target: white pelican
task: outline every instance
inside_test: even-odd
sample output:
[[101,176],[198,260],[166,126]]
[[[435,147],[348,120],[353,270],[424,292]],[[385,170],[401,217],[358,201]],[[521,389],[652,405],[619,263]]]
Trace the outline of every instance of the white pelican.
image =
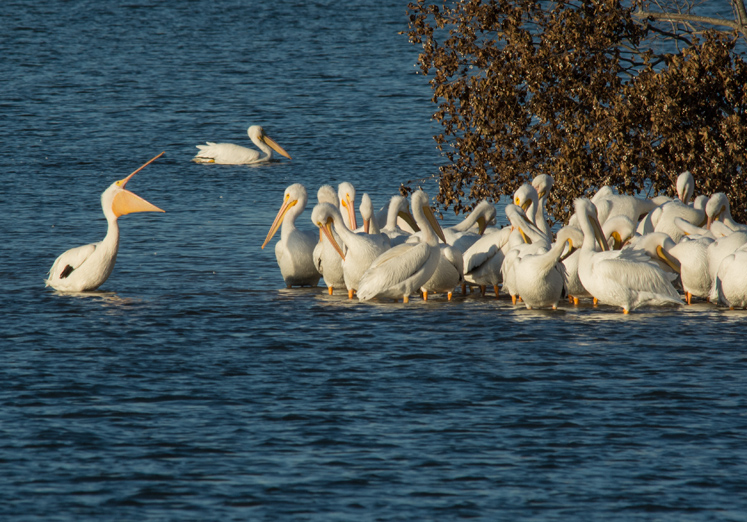
[[615,194],[613,190],[609,187],[602,187],[590,201],[596,206],[598,214],[598,220],[602,225],[610,216],[621,215],[626,216],[635,223],[639,223],[641,217],[647,214],[663,203],[669,200],[669,198],[665,198],[643,199],[628,195]]
[[395,246],[406,241],[410,237],[411,233],[404,230],[398,226],[399,219],[402,219],[409,229],[419,231],[418,227],[409,211],[409,204],[406,198],[400,195],[396,195],[391,198],[389,205],[386,208],[386,220],[381,228],[381,232],[386,234],[390,239],[391,246]]
[[275,255],[283,278],[287,287],[298,286],[316,286],[321,276],[314,264],[313,255],[314,248],[318,240],[317,235],[309,231],[302,231],[296,228],[295,222],[297,218],[304,210],[308,199],[306,189],[302,184],[296,183],[286,188],[283,202],[261,248],[263,249],[282,225],[281,236],[275,247]]
[[686,170],[679,175],[676,182],[676,190],[678,198],[683,204],[688,205],[693,195],[695,183],[693,175],[688,171]]
[[747,225],[741,224],[734,221],[731,214],[729,200],[725,193],[714,193],[710,197],[706,206],[707,222],[707,228],[710,228],[712,223],[717,220],[720,220],[730,228],[736,231],[747,231]]
[[[328,288],[329,295],[333,295],[334,288],[345,288],[345,282],[342,264],[344,253],[340,246],[341,240],[332,227],[333,221],[329,208],[336,209],[337,196],[333,193],[332,203],[320,199],[320,203],[314,207],[311,216],[312,222],[320,228],[320,240],[315,247],[313,255],[315,266],[322,276]],[[333,240],[327,239],[332,236]]]
[[712,284],[708,266],[707,248],[715,239],[707,237],[697,237],[691,238],[687,236],[669,250],[669,253],[680,261],[680,277],[687,304],[691,304],[693,296],[704,299],[708,298]]
[[464,279],[464,274],[463,255],[461,251],[447,244],[439,244],[440,251],[441,255],[436,269],[433,274],[421,287],[423,294],[423,299],[427,301],[429,293],[447,293],[447,301],[452,299],[454,288],[461,284]]
[[670,281],[674,281],[681,270],[681,264],[678,259],[670,254],[670,251],[675,245],[674,241],[666,234],[661,232],[655,232],[641,236],[637,236],[626,248],[631,248],[645,252],[655,264],[661,268],[663,272],[671,274]]
[[576,213],[584,235],[579,262],[579,277],[584,287],[601,302],[623,308],[624,313],[644,305],[659,305],[682,304],[679,295],[661,269],[651,263],[647,254],[633,249],[598,252],[597,243],[605,250],[607,246],[603,237],[594,206],[588,199],[578,198],[574,203]]
[[707,247],[706,254],[708,262],[708,270],[712,286],[709,297],[713,302],[717,302],[718,296],[716,292],[715,284],[719,268],[723,260],[747,243],[747,233],[743,232],[735,232],[727,236],[720,237],[713,242]]
[[[537,227],[549,237],[552,237],[552,231],[546,217],[546,207],[549,194],[554,184],[554,180],[550,175],[544,174],[540,174],[533,179],[531,184],[535,189],[538,195],[538,207],[539,211],[535,211],[536,219],[534,222]],[[532,215],[531,210],[529,215]]]
[[515,267],[515,279],[517,291],[528,309],[547,307],[557,308],[557,304],[563,293],[564,281],[563,265],[559,261],[567,246],[572,250],[573,246],[570,237],[555,243],[552,248],[546,251],[539,251],[522,256],[518,260]]
[[261,126],[255,125],[248,128],[248,135],[251,140],[265,155],[263,156],[259,151],[230,143],[219,143],[209,142],[205,145],[196,146],[200,151],[192,160],[198,163],[235,164],[254,164],[267,162],[271,160],[273,150],[291,160],[291,156],[273,140],[267,136]]
[[473,285],[479,286],[482,293],[487,286],[492,286],[497,298],[499,294],[499,286],[503,281],[501,269],[505,256],[512,246],[509,242],[512,234],[512,227],[508,226],[495,231],[486,233],[464,252],[463,258],[464,272],[464,280]]
[[[342,258],[335,250],[331,243],[325,238],[320,229],[320,238],[313,251],[313,257],[315,266],[322,276],[328,288],[328,293],[332,296],[334,288],[339,288],[344,287],[344,280],[342,268]],[[326,203],[336,206],[338,202],[338,198],[337,193],[331,185],[323,185],[318,189],[317,196],[319,204]],[[339,236],[335,238],[336,242],[341,243]],[[332,236],[337,236],[336,232],[331,231]],[[312,223],[315,215],[312,211]]]
[[617,215],[607,219],[602,226],[604,236],[611,250],[619,250],[636,236],[636,226],[627,216]]
[[357,296],[363,301],[378,297],[397,299],[401,297],[406,304],[411,294],[417,292],[430,278],[438,266],[441,255],[438,239],[444,240],[442,230],[429,205],[429,198],[425,192],[418,190],[411,195],[412,213],[423,234],[423,241],[416,243],[403,243],[385,252],[375,260],[361,278]]
[[363,225],[354,232],[368,234],[372,239],[380,242],[383,248],[387,249],[391,247],[389,236],[381,232],[374,216],[374,208],[370,196],[366,193],[364,193],[361,198],[361,202],[359,207],[363,221]]
[[[321,204],[316,207],[312,219],[341,257],[344,282],[348,292],[348,296],[351,300],[358,288],[361,277],[371,264],[379,255],[388,250],[388,246],[379,237],[368,234],[358,234],[349,229],[343,221],[343,217],[336,206],[325,204]],[[331,226],[345,245],[339,245],[333,235]]]
[[[503,280],[503,287],[510,295],[514,304],[519,295],[516,280],[516,267],[522,256],[546,252],[551,246],[550,239],[529,220],[522,209],[518,205],[508,204],[505,209],[506,214],[513,228],[519,232],[525,242],[513,247],[506,253],[501,269]],[[511,239],[510,244],[514,244]]]
[[[488,225],[495,221],[496,211],[494,205],[482,199],[475,207],[466,218],[456,225],[441,230],[446,239],[446,243],[459,250],[463,253],[482,236]],[[411,242],[419,242],[423,232],[419,232],[414,234],[406,241]]]
[[524,211],[529,221],[535,225],[539,231],[545,235],[550,243],[552,240],[552,235],[551,230],[544,216],[544,210],[539,203],[539,196],[537,191],[533,185],[529,183],[524,183],[514,194],[513,203]]
[[584,287],[579,279],[578,270],[580,255],[580,247],[583,243],[584,238],[583,233],[579,228],[570,225],[566,225],[558,231],[557,237],[557,241],[561,241],[566,238],[570,239],[573,246],[573,251],[561,258],[560,262],[564,265],[565,286],[569,301],[577,306],[580,298],[585,298],[593,299],[593,297]]
[[732,309],[737,308],[747,308],[747,247],[743,246],[727,257],[723,260],[719,267],[715,284],[719,304],[724,304]]
[[341,182],[338,186],[339,209],[341,213],[345,226],[352,231],[357,230],[357,223],[355,209],[355,202],[356,192],[352,183],[348,182]]
[[102,241],[70,249],[59,256],[53,264],[45,281],[46,285],[60,291],[71,292],[82,292],[94,290],[104,283],[113,271],[118,251],[119,235],[118,217],[135,212],[164,212],[164,211],[124,188],[134,175],[163,154],[163,152],[125,178],[112,183],[101,195],[101,205],[108,224],[107,234]]

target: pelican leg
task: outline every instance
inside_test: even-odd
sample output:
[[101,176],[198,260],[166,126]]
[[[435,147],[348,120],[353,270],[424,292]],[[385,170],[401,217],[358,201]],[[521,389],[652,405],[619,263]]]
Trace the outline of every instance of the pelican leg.
[[625,314],[629,314],[629,310],[625,308],[623,308],[623,313]]
[[[427,291],[423,291],[423,300],[426,301],[427,301],[428,297],[428,293]],[[405,302],[407,302],[406,300]]]
[[403,295],[403,303],[405,304],[409,303],[409,296],[405,295],[404,297]]
[[593,297],[593,306],[595,306],[596,307],[598,303],[598,299],[595,297]]
[[692,293],[688,292],[686,292],[686,301],[688,305],[691,305],[692,295]]
[[467,287],[466,283],[462,283],[461,287],[463,296],[464,295],[466,295],[467,291]]
[[355,290],[353,289],[348,289],[348,297],[349,299],[353,299],[355,292]]
[[480,285],[480,291],[481,297],[484,297],[486,292],[486,285]]
[[448,292],[447,295],[447,300],[450,301],[451,301],[453,293],[452,292]]
[[496,300],[499,296],[499,289],[498,285],[493,285],[495,296]]
[[333,288],[334,287],[330,286],[329,285],[328,290],[329,295],[333,295]]
[[579,299],[577,297],[573,297],[573,299],[572,300],[574,305],[578,305],[579,303]]
[[569,294],[568,297],[569,302],[570,304],[574,304],[574,302],[575,298],[573,296]]
[[514,305],[515,305],[517,301],[517,297],[515,295],[511,295],[512,303]]

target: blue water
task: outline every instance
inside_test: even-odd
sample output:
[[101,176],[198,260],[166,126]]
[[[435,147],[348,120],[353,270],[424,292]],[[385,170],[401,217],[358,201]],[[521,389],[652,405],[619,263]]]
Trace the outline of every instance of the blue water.
[[[289,183],[302,182],[313,195],[320,184],[351,181],[380,207],[406,180],[432,176],[441,160],[434,146],[430,87],[414,66],[418,51],[398,32],[406,29],[405,2],[229,2],[138,3],[121,5],[99,2],[5,2],[0,13],[2,184],[0,190],[0,276],[3,282],[0,380],[0,520],[438,520],[747,520],[747,314],[700,304],[680,310],[642,310],[626,316],[614,308],[562,305],[558,311],[530,312],[507,301],[471,295],[425,302],[361,304],[320,288],[285,290],[271,247],[259,249]],[[58,295],[42,282],[55,257],[68,248],[102,239],[107,227],[98,201],[102,190],[163,150],[167,154],[135,177],[127,187],[167,211],[163,214],[135,214],[121,218],[121,245],[115,271],[99,292],[87,297]],[[249,144],[245,128],[258,123],[294,157],[259,167],[200,165],[190,162],[198,144],[208,140]],[[312,230],[308,208],[299,225]],[[423,183],[435,195],[434,181]]]

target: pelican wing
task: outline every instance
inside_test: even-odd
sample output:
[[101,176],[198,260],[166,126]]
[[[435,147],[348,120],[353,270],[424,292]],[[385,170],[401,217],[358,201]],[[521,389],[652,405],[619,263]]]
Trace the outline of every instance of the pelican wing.
[[199,163],[242,164],[257,162],[262,154],[259,151],[238,145],[227,143],[219,143],[207,142],[207,145],[199,145],[195,146],[201,151],[192,160]]
[[58,257],[49,272],[49,281],[67,278],[73,271],[77,269],[92,255],[96,248],[98,243],[94,243],[73,248],[65,252]]
[[428,260],[430,253],[430,247],[425,243],[403,243],[388,250],[378,256],[361,278],[357,292],[359,299],[364,300],[375,297],[381,292],[408,279],[419,270]]
[[652,263],[650,258],[645,252],[634,249],[625,249],[618,251],[610,251],[599,253],[594,256],[593,272],[597,278],[614,281],[623,287],[640,292],[648,292],[668,297],[679,302],[680,298],[668,278],[660,268]]

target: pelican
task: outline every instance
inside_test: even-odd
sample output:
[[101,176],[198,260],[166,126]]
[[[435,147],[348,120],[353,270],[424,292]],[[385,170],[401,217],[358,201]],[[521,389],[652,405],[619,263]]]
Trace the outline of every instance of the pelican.
[[747,232],[735,232],[729,235],[721,237],[717,239],[708,246],[706,252],[708,264],[708,270],[712,286],[709,297],[713,302],[717,302],[718,298],[717,291],[715,283],[717,278],[719,268],[723,260],[747,243]]
[[412,230],[420,231],[409,210],[409,205],[407,199],[400,195],[396,195],[391,198],[389,205],[386,208],[386,219],[380,231],[387,235],[390,239],[391,246],[395,246],[406,241],[412,235],[398,226],[398,220],[402,219],[405,224]]
[[488,225],[495,221],[496,214],[496,210],[494,205],[485,200],[481,200],[474,208],[467,217],[458,224],[442,230],[447,243],[458,249],[463,253],[483,235]]
[[517,291],[528,309],[547,307],[557,308],[557,304],[561,297],[564,285],[563,265],[558,262],[567,245],[572,251],[573,247],[572,238],[566,238],[556,242],[550,250],[541,249],[534,253],[530,253],[520,257],[517,261],[515,267],[515,281]]
[[233,144],[207,142],[207,145],[196,145],[200,151],[192,160],[198,163],[235,164],[255,164],[269,162],[272,158],[273,150],[286,158],[291,159],[290,155],[272,139],[267,136],[261,126],[255,125],[248,128],[248,135],[251,140],[265,155],[263,156],[259,151]]
[[363,301],[378,297],[397,299],[401,297],[406,304],[411,294],[418,291],[431,277],[437,268],[441,255],[438,239],[445,241],[444,234],[429,205],[429,198],[425,192],[418,190],[411,196],[412,212],[417,224],[423,233],[423,241],[416,243],[404,243],[392,248],[376,258],[361,278],[357,296]]
[[723,260],[719,267],[715,284],[718,295],[718,303],[727,305],[731,308],[747,308],[747,248],[744,246],[738,249]]
[[687,236],[669,250],[670,254],[680,261],[680,277],[687,304],[691,305],[693,296],[704,299],[709,296],[712,282],[708,268],[707,248],[715,239],[707,237],[692,237]]
[[695,182],[693,175],[688,171],[686,170],[679,175],[676,182],[676,192],[680,201],[687,206],[693,195]]
[[715,220],[720,220],[731,229],[735,231],[747,231],[747,225],[741,224],[734,221],[731,214],[729,201],[727,196],[723,193],[715,193],[710,197],[706,206],[707,222],[707,228],[711,229],[711,225]]
[[577,306],[580,298],[589,298],[593,299],[593,297],[584,287],[579,279],[578,270],[580,255],[580,250],[577,246],[582,245],[584,237],[582,232],[579,228],[570,225],[566,225],[558,231],[557,238],[557,242],[567,238],[571,238],[571,244],[574,245],[573,250],[559,260],[564,268],[566,292],[570,301]]
[[[325,237],[320,228],[320,238],[313,251],[313,257],[315,266],[322,276],[328,288],[329,295],[333,295],[334,288],[345,287],[342,266],[342,259],[331,243]],[[327,203],[336,206],[338,200],[337,193],[331,185],[323,185],[318,189],[317,198],[319,204]],[[338,245],[341,241],[334,230],[330,230]],[[312,212],[312,221],[316,225],[314,221],[314,212]]]
[[631,241],[636,235],[636,226],[627,216],[617,215],[607,219],[603,225],[602,228],[605,239],[611,250],[618,250]]
[[463,256],[462,252],[456,248],[446,244],[439,244],[440,251],[441,255],[436,269],[431,277],[422,285],[421,290],[423,294],[423,299],[427,301],[429,293],[446,293],[449,301],[452,299],[454,288],[462,283],[464,279],[463,272],[464,274]]
[[545,174],[541,174],[532,179],[532,185],[535,189],[538,195],[538,210],[535,210],[534,215],[536,216],[535,225],[544,233],[549,237],[552,237],[552,231],[545,214],[549,194],[554,184],[554,179],[549,175]]
[[504,210],[512,225],[520,234],[524,241],[511,248],[506,254],[501,268],[503,280],[503,287],[511,296],[513,304],[519,295],[516,281],[516,267],[522,256],[547,252],[551,246],[550,239],[529,220],[522,209],[518,205],[508,204]]
[[[650,258],[643,252],[632,249],[625,249],[617,251],[607,251],[594,206],[587,198],[577,198],[574,203],[576,213],[584,235],[579,262],[579,277],[584,287],[601,302],[623,308],[624,313],[644,305],[657,305],[682,304],[679,295],[661,269],[649,262]],[[605,251],[599,252],[597,248],[597,241]]]
[[135,212],[164,212],[164,211],[124,188],[128,182],[138,172],[164,154],[163,152],[126,177],[113,183],[101,194],[101,205],[108,224],[107,234],[102,241],[70,249],[59,256],[55,261],[49,272],[45,286],[50,286],[56,290],[67,292],[82,292],[95,290],[107,280],[114,268],[118,251],[119,235],[118,217]]
[[473,285],[479,286],[482,293],[487,286],[492,286],[497,298],[499,294],[499,286],[503,281],[501,269],[505,256],[512,246],[509,242],[512,232],[512,227],[508,226],[485,234],[464,252],[463,258],[464,272],[464,280]]
[[654,228],[654,232],[662,232],[667,234],[676,244],[685,236],[685,232],[675,223],[675,219],[680,219],[699,227],[706,224],[706,215],[704,211],[695,208],[682,202],[678,199],[676,199],[660,207],[658,219]]
[[[344,282],[348,292],[348,297],[352,299],[359,285],[361,277],[375,259],[389,248],[379,237],[368,234],[358,234],[349,229],[344,223],[342,215],[337,207],[329,204],[319,204],[311,218],[342,259],[342,266]],[[344,249],[337,241],[332,233],[332,226],[344,245]]]
[[345,226],[352,231],[357,230],[357,223],[355,209],[355,202],[356,192],[352,183],[348,182],[341,182],[338,186],[339,209],[341,213]]
[[295,222],[297,218],[304,210],[308,199],[306,189],[302,184],[296,183],[286,188],[283,202],[261,248],[264,249],[282,224],[281,237],[275,246],[275,255],[283,278],[287,287],[298,286],[316,286],[321,276],[315,266],[313,258],[313,250],[318,240],[316,234],[308,231],[302,231],[296,228]]
[[527,218],[548,238],[548,242],[552,240],[552,234],[544,215],[544,210],[540,205],[538,192],[532,184],[528,183],[524,183],[514,194],[514,204],[522,209],[527,214]]

